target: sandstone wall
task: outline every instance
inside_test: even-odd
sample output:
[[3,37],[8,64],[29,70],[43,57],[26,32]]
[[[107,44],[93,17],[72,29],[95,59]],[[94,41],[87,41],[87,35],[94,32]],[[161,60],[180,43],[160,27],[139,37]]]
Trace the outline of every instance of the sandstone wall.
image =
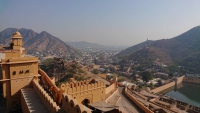
[[135,98],[134,96],[130,94],[127,90],[128,90],[126,86],[125,91],[125,95],[128,96],[129,100],[130,99],[137,105],[146,113],[155,113],[153,112],[149,109],[143,105],[143,104],[136,99]]
[[62,109],[67,113],[91,113],[91,110],[86,107],[78,102],[75,98],[74,100],[72,96],[65,93],[63,93],[62,102]]
[[69,95],[71,95],[75,100],[75,97],[80,104],[84,99],[88,99],[90,102],[91,103],[97,102],[101,100],[105,100],[105,83],[103,82],[98,82],[89,84],[88,85],[89,81],[82,81],[80,82],[71,83],[63,84],[61,85],[61,89],[65,91],[64,92],[68,94]]
[[[169,88],[174,86],[175,85],[175,81],[173,82],[171,82],[162,86],[159,87],[152,90],[150,91],[156,93],[157,93]],[[182,76],[178,78],[177,83],[178,84],[182,82],[184,77],[185,76]]]
[[196,78],[184,77],[183,81],[186,82],[193,83],[200,84],[200,78]]
[[50,113],[55,113],[60,111],[60,107],[58,106],[57,105],[54,101],[48,94],[40,85],[36,80],[33,80],[33,87],[36,92],[42,101],[43,101],[44,105],[46,105],[46,106],[48,109]]

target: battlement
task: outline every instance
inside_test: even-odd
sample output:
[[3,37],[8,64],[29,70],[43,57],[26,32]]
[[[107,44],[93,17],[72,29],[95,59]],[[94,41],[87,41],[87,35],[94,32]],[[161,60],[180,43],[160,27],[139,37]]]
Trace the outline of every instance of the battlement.
[[40,98],[46,106],[51,113],[54,113],[59,112],[60,108],[61,107],[57,106],[56,102],[54,102],[54,101],[48,94],[40,85],[37,81],[33,79],[32,84],[33,82],[33,87],[36,92]]
[[65,112],[72,113],[91,113],[91,110],[86,107],[78,102],[75,98],[74,100],[72,96],[67,94],[68,93],[63,93],[62,98],[62,108]]
[[83,92],[88,91],[96,90],[98,89],[105,88],[105,83],[103,82],[99,82],[92,84],[86,84],[90,82],[88,81],[82,81],[80,82],[73,83],[61,84],[60,88],[66,92],[68,94],[74,94]]

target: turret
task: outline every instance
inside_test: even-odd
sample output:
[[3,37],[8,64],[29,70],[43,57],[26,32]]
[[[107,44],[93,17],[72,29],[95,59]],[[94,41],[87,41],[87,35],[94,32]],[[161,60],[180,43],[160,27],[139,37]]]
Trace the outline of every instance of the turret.
[[18,31],[16,32],[12,35],[12,39],[10,45],[13,50],[20,50],[21,46],[22,48],[23,43],[22,42],[22,36],[21,35]]

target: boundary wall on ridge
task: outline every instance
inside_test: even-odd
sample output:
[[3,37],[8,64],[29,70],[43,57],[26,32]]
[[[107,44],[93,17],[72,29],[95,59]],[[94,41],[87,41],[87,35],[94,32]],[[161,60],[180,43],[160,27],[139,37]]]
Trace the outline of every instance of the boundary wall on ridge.
[[193,83],[198,84],[200,84],[200,78],[187,77],[184,77],[183,82]]
[[[173,82],[171,82],[162,86],[159,87],[152,90],[150,91],[156,93],[157,93],[169,88],[174,86],[176,83],[174,80]],[[180,76],[182,77],[177,78],[177,84],[181,83],[183,80],[184,76]]]

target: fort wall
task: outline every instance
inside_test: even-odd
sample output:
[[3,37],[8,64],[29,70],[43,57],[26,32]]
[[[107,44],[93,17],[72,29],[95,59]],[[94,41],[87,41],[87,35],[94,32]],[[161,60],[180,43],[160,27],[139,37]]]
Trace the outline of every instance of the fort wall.
[[109,94],[110,92],[116,89],[116,84],[114,82],[113,84],[106,88],[105,95]]
[[50,112],[51,113],[55,113],[60,111],[60,107],[58,106],[57,105],[55,101],[54,103],[54,101],[48,94],[40,85],[36,80],[33,80],[32,83],[33,83],[33,87],[36,92],[44,104],[45,106],[46,104],[46,106]]
[[97,102],[101,100],[105,100],[105,83],[103,82],[97,82],[89,84],[90,81],[88,80],[85,81],[77,82],[66,83],[68,84],[62,84],[61,87],[62,90],[69,95],[71,95],[74,99],[78,99],[76,100],[81,103],[84,99],[88,99],[90,102],[91,103]]
[[200,78],[187,77],[184,77],[183,82],[193,83],[200,84]]
[[110,97],[111,95],[112,97],[112,94],[116,91],[118,86],[117,79],[116,77],[115,79],[111,80],[110,83],[111,85],[107,87],[105,93],[106,99]]
[[81,104],[75,99],[74,100],[72,96],[67,94],[68,93],[63,93],[62,98],[62,108],[65,112],[70,113],[91,113],[91,109],[90,111],[88,108]]
[[23,106],[22,109],[23,113],[29,113],[30,112],[27,104],[24,97],[23,96],[21,92],[21,106]]
[[61,104],[62,94],[64,91],[57,88],[57,86],[53,83],[52,82],[52,81],[48,76],[43,70],[40,69],[38,70],[40,75],[41,75],[41,80],[43,83],[42,84],[45,89],[46,90],[50,92],[53,97],[54,100],[60,105]]
[[[156,93],[157,93],[169,88],[174,86],[175,85],[175,81],[171,82],[162,86],[159,87],[152,90],[150,91]],[[183,80],[184,76],[182,76],[177,79],[177,84],[181,83]]]
[[140,102],[136,99],[135,98],[134,96],[130,94],[127,90],[128,90],[126,86],[125,91],[125,95],[128,96],[129,100],[130,99],[137,105],[146,113],[153,113],[151,110],[146,107]]

